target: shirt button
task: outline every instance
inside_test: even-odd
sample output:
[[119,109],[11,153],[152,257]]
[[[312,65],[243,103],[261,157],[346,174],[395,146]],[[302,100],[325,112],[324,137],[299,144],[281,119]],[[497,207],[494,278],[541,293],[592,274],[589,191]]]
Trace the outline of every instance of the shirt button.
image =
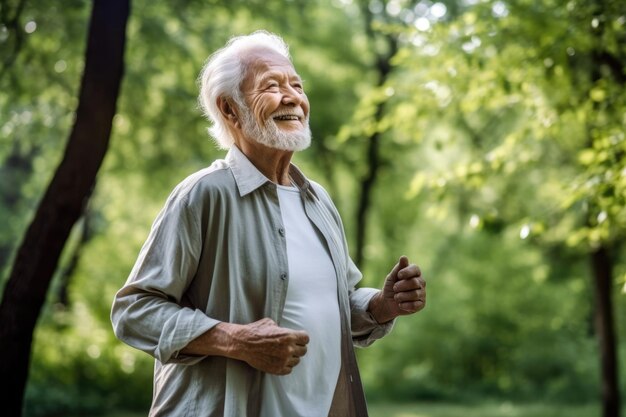
[[284,237],[285,236],[285,232],[284,227],[283,229],[282,227],[278,229],[279,234]]
[[285,280],[287,278],[287,274],[286,273],[282,273],[280,276],[281,280]]

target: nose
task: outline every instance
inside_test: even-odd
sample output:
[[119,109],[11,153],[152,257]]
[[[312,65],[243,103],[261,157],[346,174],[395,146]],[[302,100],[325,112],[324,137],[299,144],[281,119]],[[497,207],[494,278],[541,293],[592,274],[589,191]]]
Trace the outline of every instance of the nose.
[[293,86],[287,85],[283,91],[283,94],[281,100],[281,104],[288,105],[297,106],[301,104],[303,100],[302,94],[292,87]]

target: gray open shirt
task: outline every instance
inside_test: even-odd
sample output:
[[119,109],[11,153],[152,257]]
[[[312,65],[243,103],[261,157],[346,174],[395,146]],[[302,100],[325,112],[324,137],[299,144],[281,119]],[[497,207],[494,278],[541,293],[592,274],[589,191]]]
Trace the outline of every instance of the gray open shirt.
[[[286,245],[276,185],[259,172],[238,148],[233,146],[224,160],[217,160],[211,166],[188,177],[174,189],[156,220],[125,285],[115,296],[111,317],[115,333],[120,340],[155,357],[154,388],[151,416],[220,416],[237,417],[258,415],[263,373],[240,361],[214,356],[202,357],[179,354],[187,344],[220,322],[246,324],[268,316],[280,325],[289,280]],[[293,164],[290,168],[291,178],[300,191],[307,216],[323,236],[336,272],[342,332],[342,366],[331,412],[349,409],[349,415],[360,416],[368,414],[352,345],[367,346],[391,331],[392,323],[379,326],[367,311],[369,300],[378,291],[370,288],[354,289],[361,275],[349,256],[340,216],[326,191],[320,185],[308,180]]]

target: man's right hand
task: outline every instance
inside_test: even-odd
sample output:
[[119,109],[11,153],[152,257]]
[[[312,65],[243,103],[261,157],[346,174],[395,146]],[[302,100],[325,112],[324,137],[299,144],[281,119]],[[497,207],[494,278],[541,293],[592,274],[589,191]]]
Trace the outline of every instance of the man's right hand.
[[246,325],[228,325],[235,326],[231,330],[232,343],[229,349],[232,357],[246,362],[251,366],[261,371],[278,375],[285,375],[291,373],[293,367],[299,363],[302,356],[306,353],[309,337],[306,332],[280,327],[270,318],[265,318]]
[[284,375],[291,373],[292,368],[300,362],[300,358],[306,353],[309,337],[306,332],[280,327],[270,318],[265,318],[249,324],[237,324],[221,322],[197,338],[191,341],[180,353],[195,356],[216,355],[244,361],[254,368],[271,374]]

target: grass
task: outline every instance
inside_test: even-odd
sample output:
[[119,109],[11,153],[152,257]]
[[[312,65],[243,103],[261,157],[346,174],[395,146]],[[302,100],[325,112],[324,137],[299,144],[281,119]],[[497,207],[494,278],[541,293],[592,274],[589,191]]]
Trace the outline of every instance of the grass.
[[464,405],[440,403],[381,404],[369,404],[369,417],[600,417],[601,413],[600,407],[596,404],[588,405],[524,404],[515,404],[507,402],[501,403],[488,403],[477,405]]
[[[374,403],[368,405],[370,417],[600,417],[601,413],[599,405],[595,404],[587,405],[561,405],[537,403],[533,404],[515,404],[507,402],[501,403],[487,403],[476,405],[465,405],[441,403],[416,403],[396,404]],[[147,412],[140,413],[117,412],[106,415],[105,417],[143,417],[147,416]],[[626,408],[624,408],[622,415],[626,416]]]

